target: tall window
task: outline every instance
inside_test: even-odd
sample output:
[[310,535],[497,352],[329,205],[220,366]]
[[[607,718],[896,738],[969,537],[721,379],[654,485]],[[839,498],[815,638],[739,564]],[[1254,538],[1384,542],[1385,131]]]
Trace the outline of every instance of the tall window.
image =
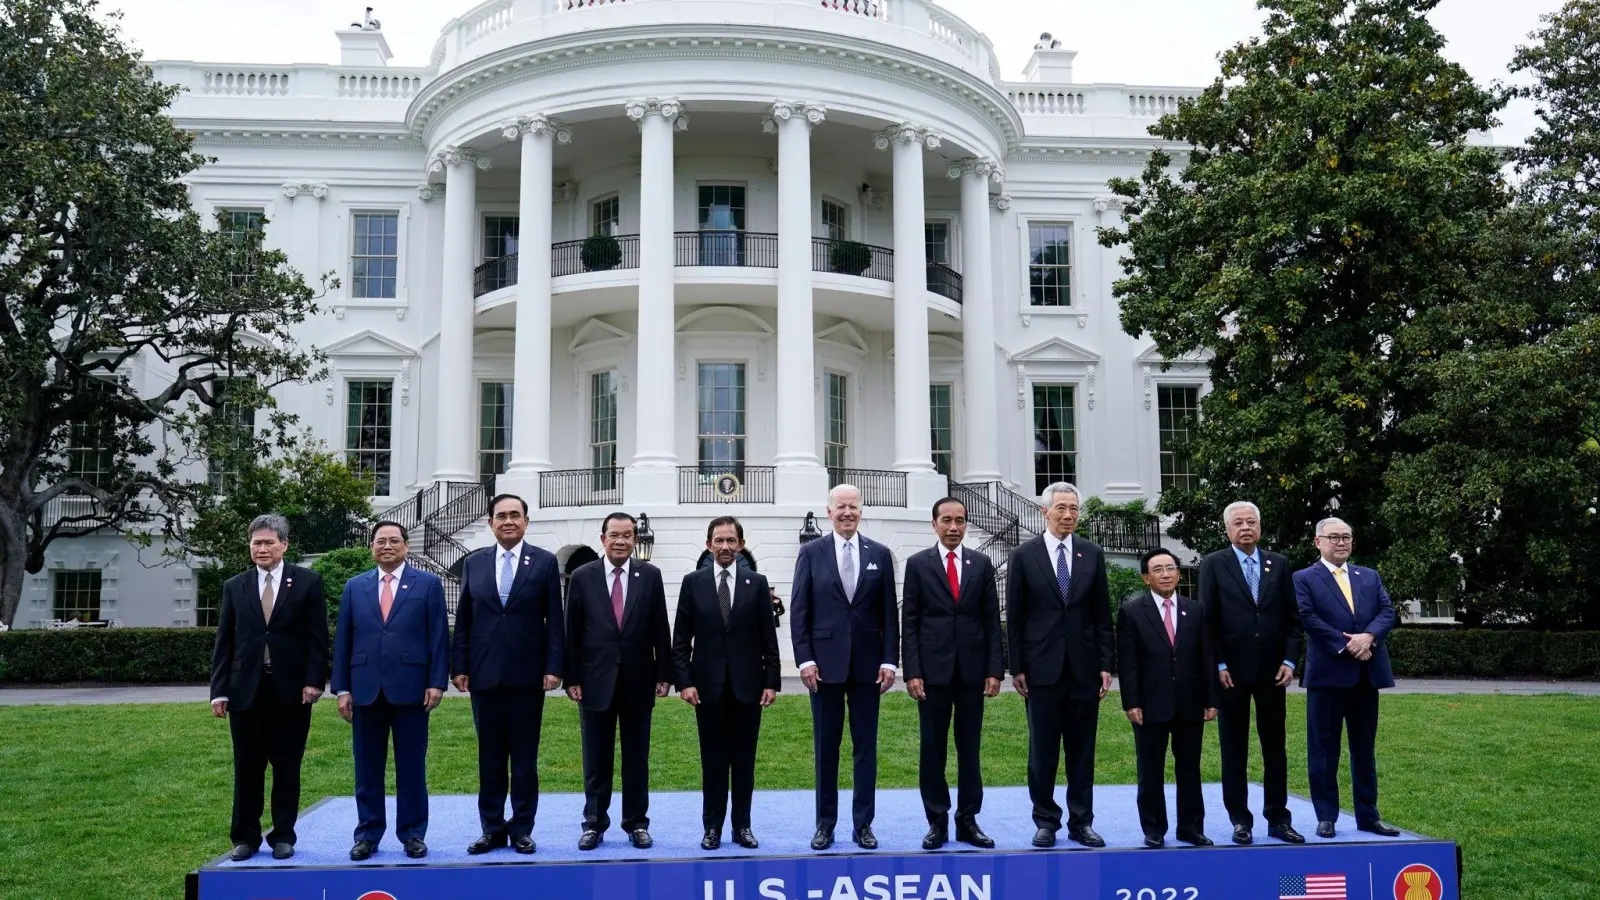
[[617,477],[615,469],[618,459],[618,420],[617,377],[614,370],[592,373],[590,380],[590,460],[596,490],[615,490]]
[[947,477],[953,477],[952,386],[947,384],[932,384],[930,388],[930,418],[932,429],[932,456],[937,472]]
[[353,216],[353,244],[351,266],[351,297],[356,298],[394,298],[396,294],[398,251],[398,213],[358,213]]
[[222,453],[208,457],[208,480],[212,490],[222,495],[236,490],[239,477],[240,454],[248,451],[255,424],[255,408],[244,404],[237,395],[245,383],[245,379],[227,379],[214,382],[214,389],[221,403],[212,411],[218,427],[217,442]]
[[388,381],[352,381],[347,384],[347,422],[346,447],[347,463],[361,475],[374,481],[374,495],[387,496],[391,493],[391,474],[393,438],[392,429],[392,407],[393,385]]
[[825,199],[822,201],[821,216],[824,235],[828,240],[841,241],[848,239],[849,235],[848,222],[848,210],[844,205]]
[[513,255],[518,252],[519,218],[515,216],[487,216],[484,221],[483,259],[488,260]]
[[620,232],[620,198],[615,195],[595,201],[592,206],[591,213],[592,222],[590,234],[617,236]]
[[1076,445],[1074,388],[1062,385],[1034,385],[1033,393],[1035,493],[1041,493],[1049,484],[1060,481],[1076,482]]
[[730,185],[701,185],[699,189],[698,224],[701,232],[698,264],[705,266],[737,266],[743,264],[743,231],[746,225],[745,187]]
[[703,471],[718,472],[742,469],[745,461],[745,365],[736,363],[701,363],[698,367],[698,449],[699,465]]
[[54,574],[53,613],[55,620],[64,621],[76,619],[80,622],[95,622],[100,620],[102,581],[102,574],[99,570],[87,571],[59,571]]
[[1198,421],[1199,387],[1160,385],[1158,389],[1161,489],[1189,489],[1196,485],[1198,478],[1193,472],[1192,460],[1187,447]]
[[494,477],[505,473],[512,447],[513,384],[504,382],[482,382],[480,386],[479,468],[480,478],[486,487],[492,485]]
[[[264,224],[264,215],[261,210],[245,209],[227,209],[222,211],[220,226],[220,234],[242,244],[247,241],[251,233],[261,231]],[[230,273],[230,281],[235,285],[241,285],[254,278],[254,258],[246,259],[245,270]]]
[[829,372],[826,376],[827,380],[826,409],[827,419],[825,445],[825,465],[829,468],[845,468],[848,464],[848,408],[847,393],[848,383],[847,376]]
[[[69,429],[67,456],[68,474],[82,479],[98,487],[107,483],[111,476],[115,454],[115,419],[99,402],[93,402],[91,410],[72,422]],[[118,385],[113,379],[89,376],[80,385],[81,392],[87,397],[108,397],[117,391]]]
[[1070,242],[1071,226],[1067,224],[1035,224],[1029,226],[1029,247],[1031,304],[1035,306],[1055,306],[1070,307],[1072,303],[1070,284]]
[[930,221],[925,223],[926,259],[928,264],[940,264],[951,265],[950,240],[950,223],[946,221]]

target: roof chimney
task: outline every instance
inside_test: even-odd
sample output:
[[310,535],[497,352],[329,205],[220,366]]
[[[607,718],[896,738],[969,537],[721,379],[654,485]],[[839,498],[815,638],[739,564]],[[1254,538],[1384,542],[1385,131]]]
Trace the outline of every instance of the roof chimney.
[[392,57],[392,53],[381,31],[381,23],[372,16],[373,7],[366,7],[363,21],[351,23],[350,28],[336,31],[336,35],[341,45],[341,66],[385,66]]
[[1033,54],[1024,69],[1025,80],[1034,83],[1073,83],[1073,64],[1077,51],[1062,49],[1062,42],[1046,31],[1035,45]]

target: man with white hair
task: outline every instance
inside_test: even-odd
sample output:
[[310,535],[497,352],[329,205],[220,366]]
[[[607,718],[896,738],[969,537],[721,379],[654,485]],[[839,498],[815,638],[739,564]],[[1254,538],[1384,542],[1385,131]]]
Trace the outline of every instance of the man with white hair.
[[1009,656],[1015,689],[1025,698],[1029,738],[1027,777],[1036,829],[1033,846],[1053,847],[1062,824],[1061,808],[1054,798],[1055,777],[1063,750],[1066,756],[1068,829],[1069,838],[1088,847],[1104,847],[1104,839],[1092,828],[1094,763],[1099,703],[1109,691],[1114,647],[1106,566],[1101,548],[1073,534],[1081,512],[1080,493],[1071,483],[1060,482],[1049,485],[1041,494],[1046,531],[1015,550],[1010,557],[1007,585]]
[[881,694],[893,686],[898,673],[899,623],[893,559],[886,547],[857,533],[862,511],[860,490],[843,483],[830,490],[827,512],[834,528],[830,536],[803,545],[796,561],[791,604],[791,636],[802,680],[810,692],[814,731],[816,830],[810,845],[816,851],[830,848],[838,813],[838,765],[847,707],[853,750],[852,840],[863,849],[874,850],[879,845],[871,827],[875,812],[878,713]]

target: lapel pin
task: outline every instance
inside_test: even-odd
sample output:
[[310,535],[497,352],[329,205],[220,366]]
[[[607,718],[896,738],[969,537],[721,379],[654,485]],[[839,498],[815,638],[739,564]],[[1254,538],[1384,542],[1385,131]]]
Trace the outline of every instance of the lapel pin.
[[748,579],[745,579],[744,583],[748,584],[747,585],[752,583],[750,579],[746,578]]
[[402,590],[407,589],[409,588],[409,584],[402,584],[401,587]]
[[1076,554],[1077,558],[1082,558],[1083,554],[1080,552]]

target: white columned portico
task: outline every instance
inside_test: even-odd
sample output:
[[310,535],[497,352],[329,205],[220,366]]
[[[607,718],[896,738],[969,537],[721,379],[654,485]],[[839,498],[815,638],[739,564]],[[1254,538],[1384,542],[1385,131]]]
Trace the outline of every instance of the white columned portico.
[[628,102],[625,114],[638,123],[641,130],[639,276],[636,342],[637,350],[635,438],[636,452],[626,472],[624,487],[626,504],[632,506],[676,503],[678,457],[675,451],[675,378],[674,163],[675,131],[686,130],[688,122],[677,99],[650,98]]
[[497,491],[518,494],[532,506],[538,506],[538,472],[550,470],[551,328],[551,263],[554,142],[570,143],[572,131],[564,124],[541,114],[506,123],[501,130],[506,140],[520,140],[521,165],[519,199],[518,271],[511,454],[506,473],[497,479]]
[[477,480],[473,443],[473,411],[472,368],[475,309],[473,297],[476,183],[476,170],[489,168],[489,159],[468,148],[448,147],[436,153],[430,163],[430,172],[444,171],[446,183],[439,330],[438,421],[434,481],[468,482]]
[[989,181],[1003,182],[1003,170],[994,160],[966,159],[949,166],[948,177],[960,180],[962,229],[963,299],[963,389],[964,444],[959,477],[967,483],[1000,481],[996,403],[995,332]]
[[818,455],[814,410],[814,300],[812,276],[811,130],[825,120],[826,109],[813,103],[777,101],[763,123],[765,131],[778,133],[778,183],[777,394],[776,501],[781,504],[815,503],[827,490],[827,474]]

